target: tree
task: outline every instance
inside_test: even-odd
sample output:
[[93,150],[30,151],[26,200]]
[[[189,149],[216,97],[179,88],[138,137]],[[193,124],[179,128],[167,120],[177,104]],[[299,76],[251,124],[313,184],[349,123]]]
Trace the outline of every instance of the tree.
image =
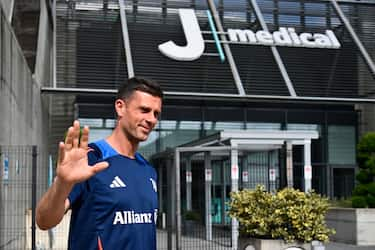
[[353,191],[352,202],[352,206],[356,208],[375,208],[375,132],[369,132],[363,136],[357,146],[357,158],[359,169],[360,169],[356,176],[356,180],[358,181],[358,184]]

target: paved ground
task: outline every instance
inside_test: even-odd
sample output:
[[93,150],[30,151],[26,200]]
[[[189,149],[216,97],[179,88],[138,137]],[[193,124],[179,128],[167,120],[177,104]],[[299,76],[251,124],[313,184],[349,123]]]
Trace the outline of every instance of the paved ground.
[[[214,250],[232,250],[229,242],[230,238],[225,238],[215,237],[215,241],[207,241],[199,237],[187,237],[182,234],[181,244],[182,250],[207,250],[205,249]],[[375,250],[375,246],[359,246],[353,245],[334,242],[329,243],[325,244],[325,250]],[[158,235],[157,246],[157,250],[168,250],[167,243],[168,241],[167,236],[167,232],[163,230],[158,230],[157,237]],[[174,243],[172,249],[175,249]],[[175,235],[172,236],[175,237]],[[228,244],[225,243],[228,242]]]
[[326,244],[325,250],[375,250],[375,246],[359,246],[347,244],[338,243],[334,242],[329,242],[331,243]]

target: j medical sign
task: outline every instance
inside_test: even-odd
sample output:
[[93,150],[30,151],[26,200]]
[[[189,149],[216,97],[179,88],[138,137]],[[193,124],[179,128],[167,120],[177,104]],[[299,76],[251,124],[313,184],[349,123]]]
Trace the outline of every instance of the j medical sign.
[[[239,29],[227,29],[226,35],[229,43],[238,44],[273,46],[304,47],[307,48],[318,48],[339,49],[341,45],[332,30],[326,30],[324,34],[320,33],[303,33],[297,34],[294,28],[290,27],[280,27],[279,30],[272,32],[273,33],[263,30],[254,31],[247,29],[243,30]],[[187,43],[186,46],[178,46],[172,40],[159,45],[158,48],[162,54],[172,59],[180,61],[192,61],[198,59],[203,54],[205,47],[204,41],[200,27],[197,18],[193,9],[179,9],[179,15]]]

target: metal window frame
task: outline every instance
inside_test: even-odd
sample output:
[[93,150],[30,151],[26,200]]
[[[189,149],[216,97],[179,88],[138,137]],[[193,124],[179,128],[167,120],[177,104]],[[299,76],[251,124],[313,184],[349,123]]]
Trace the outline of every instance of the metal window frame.
[[[193,99],[204,100],[208,99],[217,100],[226,100],[247,101],[262,100],[277,101],[300,102],[317,103],[315,102],[323,103],[349,103],[353,104],[362,103],[375,103],[375,98],[351,98],[329,97],[300,96],[294,97],[290,96],[270,95],[246,95],[232,94],[212,93],[190,92],[184,92],[164,91],[164,99],[175,99],[179,100],[184,99]],[[41,90],[42,94],[95,94],[116,95],[117,91],[116,89],[100,89],[78,88],[64,88],[42,87]]]
[[126,63],[128,75],[128,78],[134,77],[134,69],[131,51],[131,49],[129,37],[128,28],[126,16],[126,12],[124,0],[119,0],[120,16],[121,21],[122,35],[124,48],[124,52],[126,59]]

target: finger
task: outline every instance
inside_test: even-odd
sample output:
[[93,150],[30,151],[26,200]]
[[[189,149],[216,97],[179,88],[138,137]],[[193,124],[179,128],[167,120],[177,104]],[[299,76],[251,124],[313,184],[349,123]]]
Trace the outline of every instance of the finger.
[[100,162],[91,167],[92,170],[94,174],[95,174],[106,169],[109,165],[108,162]]
[[89,128],[88,126],[84,126],[83,130],[82,131],[82,135],[80,141],[80,147],[84,149],[87,149],[88,147],[88,142],[89,132]]
[[66,150],[70,150],[72,148],[73,144],[73,137],[74,131],[73,127],[69,127],[69,128],[66,135],[65,142],[65,148]]
[[57,162],[59,166],[62,162],[65,156],[65,146],[63,142],[61,142],[59,143],[58,152],[58,158]]
[[76,119],[73,124],[74,131],[73,138],[73,147],[76,148],[79,146],[79,142],[80,130],[80,126],[78,121]]

